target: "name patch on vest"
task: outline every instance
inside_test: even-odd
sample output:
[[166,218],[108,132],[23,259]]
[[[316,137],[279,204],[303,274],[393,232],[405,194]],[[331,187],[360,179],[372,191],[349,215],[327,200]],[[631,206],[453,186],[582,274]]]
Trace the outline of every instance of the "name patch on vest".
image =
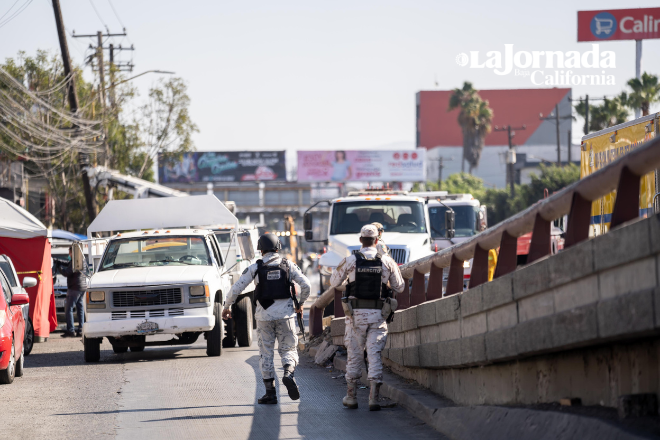
[[382,273],[382,268],[361,267],[358,267],[357,270],[358,273],[375,273],[379,274]]
[[279,280],[281,272],[278,270],[274,271],[269,271],[267,274],[267,280]]

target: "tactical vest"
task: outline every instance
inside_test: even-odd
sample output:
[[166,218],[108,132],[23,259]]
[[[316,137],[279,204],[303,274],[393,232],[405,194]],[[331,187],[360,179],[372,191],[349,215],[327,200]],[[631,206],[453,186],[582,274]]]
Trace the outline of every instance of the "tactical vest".
[[265,309],[272,305],[274,300],[281,299],[291,298],[291,289],[292,285],[289,280],[289,267],[286,259],[282,259],[278,266],[273,266],[265,265],[261,259],[257,261],[257,269],[256,276],[258,280],[255,291],[255,298],[262,306]]
[[387,286],[382,283],[382,262],[381,257],[378,253],[375,258],[371,259],[366,258],[362,253],[358,252],[355,254],[356,260],[355,277],[355,281],[348,284],[347,289],[347,296],[352,296],[359,299],[372,300],[376,300],[388,296],[381,293],[386,292]]

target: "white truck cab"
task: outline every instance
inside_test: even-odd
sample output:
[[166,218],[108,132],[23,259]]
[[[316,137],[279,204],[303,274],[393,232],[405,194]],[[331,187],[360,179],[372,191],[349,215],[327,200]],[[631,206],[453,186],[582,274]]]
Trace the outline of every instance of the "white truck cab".
[[[360,250],[359,234],[362,226],[375,222],[382,223],[384,230],[382,238],[389,249],[390,255],[399,265],[433,254],[429,219],[425,199],[403,191],[385,190],[371,190],[349,193],[348,196],[318,203],[310,208],[304,215],[306,241],[323,241],[326,245],[326,250],[319,260],[319,266],[321,278],[321,291],[329,289],[329,280],[332,273],[342,259]],[[318,226],[311,209],[321,203],[328,204],[330,208],[328,225]]]
[[[89,363],[100,359],[100,343],[105,336],[110,342],[115,352],[142,351],[146,346],[192,344],[203,334],[207,341],[207,355],[220,356],[224,331],[221,315],[222,304],[231,286],[226,264],[212,228],[218,224],[237,223],[236,217],[213,195],[204,196],[119,200],[109,202],[88,229],[89,243],[89,261],[94,271],[90,279],[85,299],[85,322],[83,326],[84,356]],[[112,231],[111,237],[93,241],[92,234]],[[147,340],[149,336],[172,334],[171,340]],[[102,255],[98,256],[98,241],[105,245]],[[74,251],[74,266],[78,265]]]
[[[449,194],[445,193],[436,195],[429,193],[428,209],[429,213],[431,234],[433,238],[433,248],[435,252],[467,240],[487,228],[487,220],[486,207],[481,205],[471,194]],[[451,209],[454,213],[454,228],[452,237],[448,237],[446,223],[446,213]],[[464,261],[464,286],[466,289],[470,278],[473,260]]]

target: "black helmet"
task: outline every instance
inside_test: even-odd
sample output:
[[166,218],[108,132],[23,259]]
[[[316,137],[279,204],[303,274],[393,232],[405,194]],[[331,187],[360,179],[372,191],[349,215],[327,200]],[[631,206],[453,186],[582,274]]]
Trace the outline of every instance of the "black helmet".
[[272,251],[276,252],[281,249],[281,244],[277,236],[273,234],[268,233],[261,236],[258,241],[257,250],[264,252]]

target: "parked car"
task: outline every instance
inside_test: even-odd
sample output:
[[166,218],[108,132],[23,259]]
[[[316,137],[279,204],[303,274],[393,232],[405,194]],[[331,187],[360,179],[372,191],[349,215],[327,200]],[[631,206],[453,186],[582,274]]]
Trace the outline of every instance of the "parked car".
[[[12,294],[27,294],[25,289],[36,286],[37,280],[32,277],[24,277],[22,283],[19,283],[19,278],[12,261],[10,257],[4,254],[0,255],[0,269],[6,277],[10,286]],[[31,319],[29,317],[29,304],[27,303],[21,306],[26,328],[25,330],[24,347],[24,355],[29,355],[33,347],[34,341],[34,330]]]
[[0,383],[4,384],[8,384],[12,383],[15,377],[23,376],[24,355],[25,321],[22,310],[22,306],[29,304],[29,298],[27,294],[22,292],[18,293],[13,293],[4,271],[0,271],[0,285],[2,292],[0,296]]

